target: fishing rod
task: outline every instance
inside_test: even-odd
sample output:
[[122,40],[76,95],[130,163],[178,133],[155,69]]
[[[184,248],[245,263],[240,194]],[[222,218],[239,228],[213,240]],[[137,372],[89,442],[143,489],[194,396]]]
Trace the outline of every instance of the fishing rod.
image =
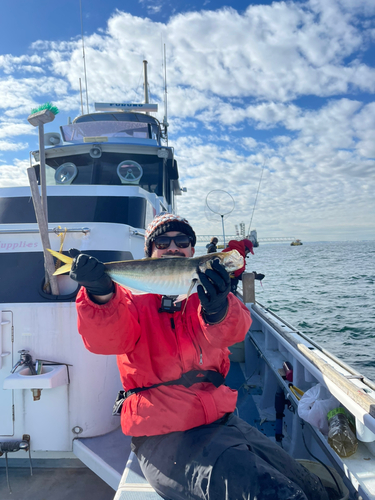
[[257,200],[260,188],[261,183],[264,170],[265,164],[265,162],[264,161],[262,168],[261,174],[258,187],[254,204],[252,215],[250,221],[248,230],[247,235],[250,235],[250,230],[253,217],[255,210]]

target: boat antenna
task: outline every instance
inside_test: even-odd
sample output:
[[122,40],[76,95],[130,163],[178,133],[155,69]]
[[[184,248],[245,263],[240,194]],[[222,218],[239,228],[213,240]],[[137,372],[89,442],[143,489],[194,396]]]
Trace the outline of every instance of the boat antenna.
[[169,125],[167,119],[167,81],[166,60],[166,46],[164,43],[164,53],[163,57],[164,65],[164,116],[163,120],[165,139],[168,147],[168,127]]
[[262,167],[261,175],[260,178],[256,195],[253,210],[252,215],[250,221],[248,230],[247,234],[249,237],[250,233],[250,230],[253,217],[255,209],[258,196],[262,179],[263,174],[265,165],[265,160]]
[[[147,68],[147,64],[148,64],[147,60],[143,60],[144,72],[144,99],[146,104],[149,103],[148,85]],[[145,113],[148,115],[150,115],[149,111]]]
[[81,115],[83,115],[84,114],[83,109],[83,102],[82,91],[81,78],[79,78],[80,93],[81,107]]
[[80,9],[81,29],[82,46],[83,58],[84,67],[85,81],[86,97],[87,113],[89,113],[88,94],[87,76],[86,67],[85,51],[84,42],[83,27],[82,8],[82,1],[80,0]]

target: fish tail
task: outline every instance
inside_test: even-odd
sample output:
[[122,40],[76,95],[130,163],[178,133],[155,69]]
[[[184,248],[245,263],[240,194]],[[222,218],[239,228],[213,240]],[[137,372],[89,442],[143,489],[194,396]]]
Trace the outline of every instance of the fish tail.
[[70,257],[62,253],[54,251],[50,249],[47,249],[51,254],[59,260],[65,263],[66,264],[62,266],[56,270],[53,274],[54,275],[58,275],[66,273],[70,271],[72,266],[73,258]]

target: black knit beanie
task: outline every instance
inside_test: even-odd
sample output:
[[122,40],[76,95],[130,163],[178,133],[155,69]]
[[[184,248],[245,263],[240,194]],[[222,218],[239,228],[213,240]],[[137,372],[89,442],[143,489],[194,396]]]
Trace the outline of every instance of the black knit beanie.
[[192,237],[192,247],[194,247],[196,243],[196,236],[194,231],[187,220],[177,215],[163,212],[152,220],[147,229],[145,235],[145,253],[146,257],[151,257],[152,249],[152,243],[156,237],[170,231],[178,231]]

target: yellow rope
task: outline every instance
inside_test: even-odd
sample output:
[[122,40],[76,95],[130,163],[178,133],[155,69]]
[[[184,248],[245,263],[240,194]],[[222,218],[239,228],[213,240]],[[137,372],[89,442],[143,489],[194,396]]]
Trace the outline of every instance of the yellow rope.
[[304,391],[300,390],[300,389],[293,385],[290,385],[289,388],[293,394],[294,394],[298,401],[299,400],[300,400],[302,395],[304,395]]

